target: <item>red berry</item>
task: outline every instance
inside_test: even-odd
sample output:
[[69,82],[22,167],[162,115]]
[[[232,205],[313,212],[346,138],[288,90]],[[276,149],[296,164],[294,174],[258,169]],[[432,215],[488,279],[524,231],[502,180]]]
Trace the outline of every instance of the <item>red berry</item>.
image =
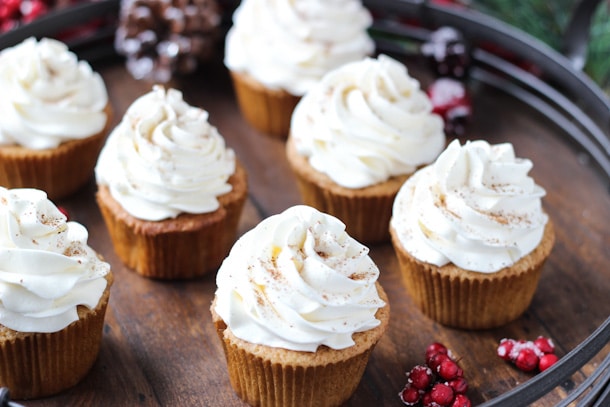
[[555,347],[553,342],[550,338],[542,337],[544,336],[540,336],[534,341],[534,345],[542,352],[546,354],[554,353]]
[[512,339],[506,339],[506,338],[501,340],[499,345],[497,349],[497,355],[504,360],[511,360],[511,351],[515,345],[515,341]]
[[66,208],[61,206],[57,206],[57,209],[65,216],[67,221],[71,220],[68,212]]
[[462,394],[457,394],[454,399],[453,404],[452,402],[451,407],[471,407],[471,402],[468,397]]
[[400,399],[405,405],[412,406],[416,405],[420,401],[421,397],[419,390],[412,386],[408,383],[404,388],[399,394]]
[[431,400],[436,403],[440,406],[449,406],[454,398],[454,392],[452,388],[448,385],[443,383],[436,383],[432,388],[430,392]]
[[421,400],[422,404],[423,407],[438,407],[434,402],[432,399],[430,391],[423,393]]
[[529,348],[522,348],[519,352],[515,360],[515,365],[521,370],[527,372],[534,370],[538,366],[539,358],[535,352],[535,351]]
[[468,383],[463,377],[459,377],[455,379],[448,382],[447,384],[452,387],[452,388],[456,394],[463,394],[467,392],[468,388]]
[[449,359],[444,359],[438,366],[436,370],[440,377],[446,380],[452,380],[458,377],[459,369],[457,364],[453,360]]
[[428,366],[435,372],[438,372],[438,368],[441,364],[442,362],[447,360],[451,361],[452,360],[447,354],[443,354],[439,353],[431,357],[429,361],[427,361]]
[[417,389],[424,390],[428,388],[433,381],[434,378],[431,369],[426,366],[420,365],[415,365],[408,374],[408,379],[411,384]]
[[556,363],[559,359],[555,354],[551,353],[542,356],[539,361],[538,367],[541,372],[549,368]]
[[442,344],[437,342],[432,342],[426,349],[425,354],[425,358],[426,362],[434,356],[434,355],[439,354],[448,354],[449,352],[447,348]]

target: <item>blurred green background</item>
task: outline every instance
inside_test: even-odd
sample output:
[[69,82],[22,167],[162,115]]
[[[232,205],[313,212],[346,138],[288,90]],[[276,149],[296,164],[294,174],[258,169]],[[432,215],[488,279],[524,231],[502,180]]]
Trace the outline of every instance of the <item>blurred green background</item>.
[[[462,3],[477,10],[502,20],[536,37],[555,49],[561,52],[561,42],[572,12],[578,0],[470,0]],[[584,71],[610,96],[610,0],[605,0],[600,2],[593,19],[590,34],[590,41],[586,65]]]

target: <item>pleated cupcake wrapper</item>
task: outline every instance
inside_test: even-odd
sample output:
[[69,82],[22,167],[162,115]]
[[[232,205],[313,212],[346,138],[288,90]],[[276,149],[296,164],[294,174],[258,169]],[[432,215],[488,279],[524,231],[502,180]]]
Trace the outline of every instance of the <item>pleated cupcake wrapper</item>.
[[[226,256],[235,240],[240,217],[247,195],[247,188],[244,184],[235,195],[231,192],[220,198],[221,207],[214,212],[200,215],[181,215],[175,219],[157,222],[150,222],[138,220],[127,214],[111,196],[106,187],[101,187],[97,195],[97,201],[109,233],[115,252],[122,262],[142,276],[157,279],[186,279],[198,277],[218,268]],[[240,182],[246,183],[246,175],[240,164],[238,170],[241,178]]]
[[444,325],[464,329],[487,329],[501,326],[510,322],[522,315],[529,306],[535,293],[546,256],[539,261],[524,268],[518,272],[483,274],[462,270],[458,273],[447,272],[436,266],[417,261],[403,249],[392,229],[392,241],[399,263],[403,281],[408,293],[421,311],[430,318]]
[[94,363],[98,355],[102,336],[105,313],[108,305],[109,292],[108,288],[94,311],[87,312],[84,317],[60,331],[52,333],[22,333],[11,339],[0,339],[0,386],[9,388],[12,399],[30,399],[50,396],[73,386],[83,379]]
[[256,356],[234,344],[223,335],[224,325],[221,320],[217,325],[217,330],[225,352],[231,385],[239,397],[251,405],[269,407],[338,406],[348,400],[355,391],[361,380],[373,347],[346,360],[337,363],[323,364],[308,366],[275,363],[264,358]]
[[330,190],[323,188],[297,173],[297,183],[304,204],[314,207],[321,211],[336,217],[346,224],[346,230],[349,235],[358,241],[367,244],[384,242],[389,240],[388,226],[391,215],[393,202],[395,195],[361,196],[354,195],[350,196],[337,194]]
[[245,74],[232,72],[231,73],[233,84],[237,99],[238,105],[243,116],[250,125],[259,131],[275,138],[285,139],[288,135],[292,113],[300,98],[282,90],[278,90],[268,89]]
[[0,185],[9,188],[36,188],[45,191],[50,199],[55,200],[65,197],[75,192],[86,183],[92,177],[97,158],[105,140],[107,132],[110,126],[111,110],[109,105],[106,110],[108,117],[106,128],[98,134],[79,140],[74,140],[62,143],[58,147],[44,150],[32,150],[17,146],[0,146]]

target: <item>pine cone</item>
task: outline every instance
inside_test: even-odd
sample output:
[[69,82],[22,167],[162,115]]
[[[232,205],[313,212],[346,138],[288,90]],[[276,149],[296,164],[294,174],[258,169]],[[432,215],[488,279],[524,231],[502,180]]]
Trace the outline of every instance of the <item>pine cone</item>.
[[137,79],[146,79],[156,82],[166,83],[171,80],[174,74],[186,74],[194,71],[200,62],[208,59],[213,55],[214,47],[219,36],[221,19],[219,8],[216,0],[122,0],[120,18],[115,38],[115,49],[121,54],[127,57],[127,69]]

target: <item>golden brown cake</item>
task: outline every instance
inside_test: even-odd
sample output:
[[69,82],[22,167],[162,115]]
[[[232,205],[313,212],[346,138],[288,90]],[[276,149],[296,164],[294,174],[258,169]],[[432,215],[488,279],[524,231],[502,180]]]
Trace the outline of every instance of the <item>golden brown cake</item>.
[[462,145],[455,139],[434,163],[418,171],[407,180],[396,196],[390,226],[391,237],[407,292],[425,315],[442,324],[462,329],[486,329],[502,326],[520,317],[529,306],[536,290],[542,269],[553,248],[555,237],[553,222],[542,208],[541,199],[546,193],[527,173],[532,166],[531,160],[516,157],[512,145],[508,143],[492,145],[483,140],[469,141]]
[[225,354],[230,382],[237,395],[250,405],[291,407],[304,406],[338,406],[350,398],[359,384],[373,349],[388,327],[390,310],[387,296],[378,281],[379,270],[368,254],[369,249],[346,234],[345,226],[336,218],[305,205],[298,205],[265,219],[238,239],[216,275],[217,288],[211,308],[212,317]]
[[105,128],[97,134],[81,139],[67,141],[54,148],[38,150],[16,145],[0,145],[0,185],[9,188],[34,188],[44,190],[52,200],[56,200],[69,196],[88,182],[92,177],[94,167],[111,125],[112,110],[109,104],[105,110],[108,117]]
[[105,276],[108,284],[98,304],[94,309],[78,306],[78,321],[57,332],[47,333],[17,332],[0,324],[0,385],[9,388],[13,399],[31,399],[45,397],[58,393],[75,385],[85,377],[98,357],[102,336],[105,315],[108,303],[113,277],[111,272]]
[[443,325],[466,329],[486,329],[502,326],[520,317],[529,306],[536,291],[543,266],[553,247],[555,238],[553,225],[550,220],[546,226],[542,241],[535,250],[512,265],[497,272],[488,274],[465,270],[453,264],[448,264],[441,267],[420,261],[415,258],[406,251],[397,238],[395,231],[391,227],[392,242],[398,259],[403,282],[409,295],[424,314]]
[[247,176],[243,167],[238,162],[235,174],[228,179],[232,187],[232,191],[218,198],[221,207],[212,213],[196,214],[183,213],[174,218],[157,221],[150,221],[139,219],[129,214],[111,195],[107,186],[99,186],[96,198],[117,255],[126,265],[145,277],[160,279],[182,279],[198,277],[218,268],[234,242],[237,234],[238,224],[247,195]]
[[374,52],[374,44],[367,31],[372,22],[371,16],[360,0],[350,0],[339,4],[322,0],[278,4],[268,0],[243,0],[233,14],[233,24],[226,36],[224,62],[232,77],[239,107],[246,121],[253,127],[263,133],[284,140],[289,132],[291,114],[298,100],[327,72],[350,61],[356,61]]
[[231,75],[238,105],[242,114],[249,124],[256,129],[261,132],[280,139],[285,139],[289,131],[291,115],[300,98],[282,89],[270,89],[258,82],[246,73],[231,72]]
[[316,352],[304,352],[253,344],[236,337],[215,312],[213,302],[211,310],[214,323],[225,353],[231,385],[241,399],[254,406],[268,406],[297,407],[306,405],[317,406],[339,406],[349,399],[358,387],[372,352],[388,326],[390,314],[390,309],[387,297],[381,286],[377,282],[377,288],[380,298],[386,302],[386,306],[378,310],[375,317],[382,322],[375,329],[353,334],[355,345],[346,349],[336,350],[322,345]]
[[297,181],[297,185],[304,204],[309,205],[338,218],[346,224],[348,233],[357,240],[369,244],[379,243],[389,240],[388,224],[392,213],[392,207],[396,194],[409,175],[395,176],[386,181],[368,187],[358,188],[347,188],[337,184],[327,175],[316,170],[310,165],[308,159],[296,151],[293,138],[288,138],[286,148],[288,161]]

